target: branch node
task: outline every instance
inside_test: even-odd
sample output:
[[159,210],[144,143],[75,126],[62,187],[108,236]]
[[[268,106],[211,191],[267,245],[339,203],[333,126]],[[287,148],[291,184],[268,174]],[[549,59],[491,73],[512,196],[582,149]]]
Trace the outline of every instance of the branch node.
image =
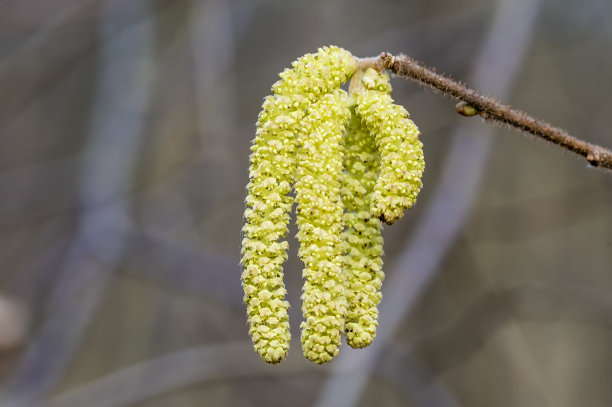
[[590,165],[596,167],[600,166],[601,156],[598,150],[593,151],[587,154],[586,158]]
[[393,67],[395,63],[395,57],[391,54],[387,52],[382,52],[380,55],[380,61],[382,62],[382,66],[384,69],[388,69],[392,70]]

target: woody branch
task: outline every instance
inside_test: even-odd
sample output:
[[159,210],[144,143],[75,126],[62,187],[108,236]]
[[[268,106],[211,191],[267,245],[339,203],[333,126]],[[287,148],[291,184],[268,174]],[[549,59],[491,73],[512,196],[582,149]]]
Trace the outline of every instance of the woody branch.
[[490,97],[482,95],[460,83],[440,74],[409,57],[403,55],[395,56],[384,52],[378,57],[359,59],[360,68],[365,69],[371,67],[381,71],[387,69],[398,76],[410,79],[439,91],[460,101],[457,107],[458,113],[467,116],[478,115],[488,120],[506,124],[557,145],[569,151],[584,157],[593,166],[612,171],[612,151],[601,146],[586,142],[570,135],[564,130],[553,126],[546,122],[535,118],[524,112],[512,108]]

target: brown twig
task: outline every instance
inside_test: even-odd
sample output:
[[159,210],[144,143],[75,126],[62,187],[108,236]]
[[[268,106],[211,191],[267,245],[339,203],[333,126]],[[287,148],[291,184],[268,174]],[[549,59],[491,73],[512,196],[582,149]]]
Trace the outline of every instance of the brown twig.
[[591,165],[612,171],[612,151],[598,145],[592,144],[571,136],[564,130],[553,126],[546,122],[532,117],[526,113],[512,108],[490,97],[484,96],[460,83],[440,74],[409,57],[402,55],[396,56],[383,52],[379,57],[359,59],[359,65],[361,69],[372,68],[380,70],[388,69],[395,75],[410,79],[435,89],[460,101],[456,108],[459,113],[465,116],[471,116],[478,115],[488,120],[509,125],[523,131],[548,141],[585,158]]

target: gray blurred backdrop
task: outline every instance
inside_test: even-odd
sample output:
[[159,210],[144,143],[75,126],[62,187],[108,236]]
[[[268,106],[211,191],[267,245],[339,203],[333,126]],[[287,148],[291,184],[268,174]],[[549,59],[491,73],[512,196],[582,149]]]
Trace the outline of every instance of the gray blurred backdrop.
[[302,358],[299,340],[301,269],[293,236],[286,272],[293,338],[289,358],[278,366],[268,366],[251,350],[240,286],[239,254],[249,151],[258,111],[278,73],[300,55],[332,43],[361,56],[404,52],[490,95],[553,123],[588,141],[612,147],[612,2],[605,0],[254,1],[245,0],[0,0],[0,407],[315,406],[497,406],[611,406],[612,397],[612,176],[554,147],[477,119],[457,116],[452,101],[399,77],[392,80],[395,101],[405,106],[421,130],[427,164],[420,201],[401,222],[385,229],[385,279],[378,336],[371,347],[356,351],[344,345],[338,358],[325,366],[315,366]]

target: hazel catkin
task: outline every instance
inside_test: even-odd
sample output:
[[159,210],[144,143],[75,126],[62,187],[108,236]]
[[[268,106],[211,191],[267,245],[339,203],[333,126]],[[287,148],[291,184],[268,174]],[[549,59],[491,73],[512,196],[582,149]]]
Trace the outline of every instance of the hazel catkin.
[[377,147],[381,155],[381,170],[380,175],[375,184],[370,211],[386,223],[392,224],[403,216],[404,210],[413,206],[422,185],[421,179],[425,164],[422,148],[422,144],[418,138],[419,130],[409,117],[408,112],[401,106],[395,105],[390,95],[391,89],[388,75],[370,68],[365,71],[361,80],[365,89],[356,95],[357,100],[356,111],[361,118],[363,123],[369,130],[375,138]]
[[370,344],[375,337],[378,320],[377,306],[382,296],[380,291],[384,274],[382,270],[383,239],[381,235],[381,221],[370,213],[371,198],[380,169],[380,154],[376,147],[375,140],[364,127],[352,106],[351,111],[351,119],[344,136],[345,143],[344,168],[341,192],[345,209],[344,218],[345,229],[343,233],[345,288],[347,302],[347,311],[344,331],[347,342],[352,348],[362,348]]

